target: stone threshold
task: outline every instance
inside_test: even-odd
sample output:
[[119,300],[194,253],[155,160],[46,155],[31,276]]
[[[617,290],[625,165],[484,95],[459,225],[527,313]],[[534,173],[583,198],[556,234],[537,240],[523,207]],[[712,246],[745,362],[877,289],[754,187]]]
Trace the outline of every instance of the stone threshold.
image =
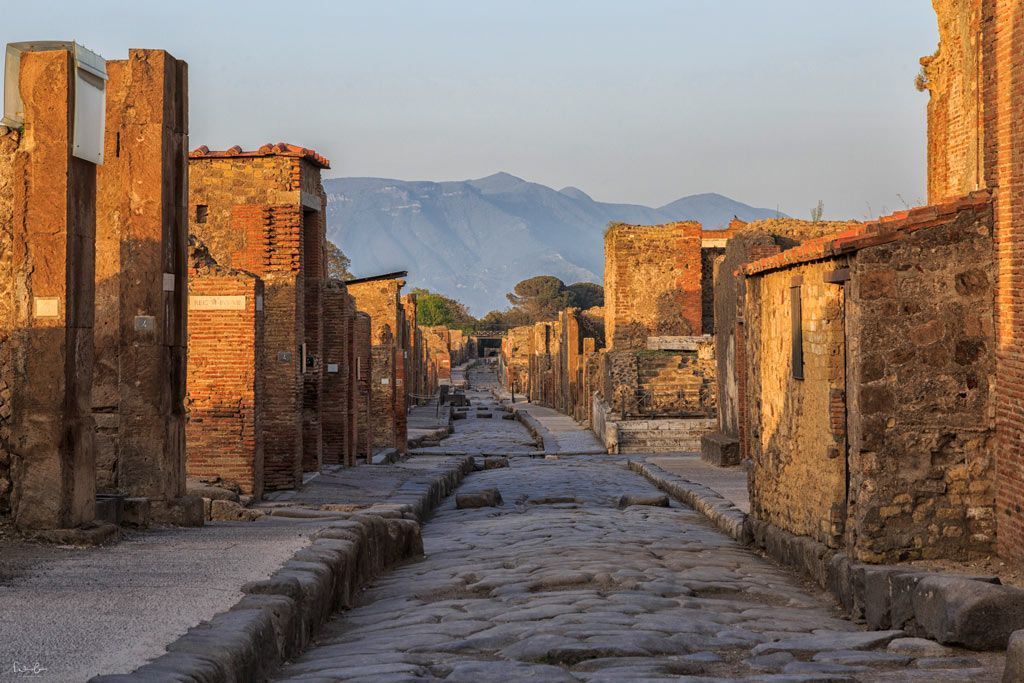
[[313,542],[299,550],[266,580],[251,582],[241,587],[244,597],[230,609],[197,626],[167,646],[167,653],[127,674],[103,675],[90,679],[91,683],[138,683],[169,680],[189,680],[210,682],[266,680],[284,662],[295,657],[310,645],[321,627],[337,611],[354,607],[360,590],[395,564],[423,555],[421,524],[475,467],[473,457],[453,458],[440,467],[441,471],[405,482],[387,504],[375,504],[357,512],[343,514],[313,535]]
[[[631,470],[645,477],[661,490],[705,515],[715,527],[738,542],[758,550],[782,566],[795,570],[831,594],[850,619],[873,630],[901,629],[910,635],[927,638],[943,644],[981,651],[1006,649],[1014,632],[1024,628],[1024,590],[1002,585],[995,576],[972,576],[918,570],[897,565],[875,565],[858,563],[842,552],[803,536],[797,536],[770,524],[752,518],[712,489],[669,472],[651,463],[630,458],[628,465]],[[1021,649],[1020,656],[1024,661],[1024,639],[1023,635],[1013,638]]]

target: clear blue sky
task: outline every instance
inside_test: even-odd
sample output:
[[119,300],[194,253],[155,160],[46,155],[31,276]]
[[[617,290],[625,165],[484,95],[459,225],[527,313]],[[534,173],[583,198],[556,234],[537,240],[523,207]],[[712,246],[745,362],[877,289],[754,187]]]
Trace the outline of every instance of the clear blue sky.
[[436,180],[478,177],[502,170],[558,188],[574,184],[598,199],[661,205],[686,194],[712,191],[802,217],[822,198],[827,216],[860,218],[902,208],[898,193],[912,204],[925,197],[925,95],[913,88],[919,57],[935,51],[937,33],[930,0],[617,0],[431,0],[303,0],[299,2],[204,0],[63,1],[31,0],[4,14],[0,40],[75,39],[110,59],[124,58],[129,47],[161,47],[190,62],[191,142],[222,148],[283,140],[315,148],[333,161],[332,177],[359,175]]

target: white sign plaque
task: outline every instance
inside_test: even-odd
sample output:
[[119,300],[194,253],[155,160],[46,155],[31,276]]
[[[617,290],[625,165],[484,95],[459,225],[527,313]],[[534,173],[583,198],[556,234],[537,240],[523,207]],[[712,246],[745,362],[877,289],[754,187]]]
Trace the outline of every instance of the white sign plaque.
[[200,311],[237,310],[245,310],[246,306],[246,295],[225,295],[221,296],[205,295],[189,295],[189,309]]
[[54,318],[59,317],[59,297],[34,297],[34,310],[33,315],[37,318]]
[[339,365],[334,363],[328,363],[327,366],[327,372],[330,373],[338,373],[339,371]]

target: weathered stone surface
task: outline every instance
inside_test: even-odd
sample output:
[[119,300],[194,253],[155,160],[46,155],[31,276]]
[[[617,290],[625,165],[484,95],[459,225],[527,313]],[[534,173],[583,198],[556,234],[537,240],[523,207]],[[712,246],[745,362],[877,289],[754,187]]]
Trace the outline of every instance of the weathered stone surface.
[[1002,683],[1017,683],[1024,680],[1024,630],[1018,630],[1011,634],[1008,643],[1006,654],[1005,667],[1002,679]]
[[701,459],[720,467],[729,467],[739,465],[742,459],[739,448],[739,439],[719,432],[714,432],[701,436]]
[[922,638],[897,638],[890,642],[887,647],[888,652],[896,654],[916,657],[927,656],[944,656],[951,652],[950,648],[946,647],[935,641]]
[[504,456],[489,456],[484,459],[483,469],[487,470],[505,468],[509,467],[509,459]]
[[664,494],[643,495],[633,494],[625,494],[620,496],[617,503],[617,507],[621,509],[631,506],[643,506],[666,507],[670,507],[670,500],[668,496]]
[[196,496],[182,496],[178,498],[165,500],[151,500],[151,521],[156,524],[166,524],[178,526],[202,526],[205,518],[203,499]]
[[210,515],[210,519],[214,521],[253,521],[264,516],[265,512],[261,510],[247,508],[234,501],[228,500],[213,500],[211,504]]
[[752,650],[756,654],[786,651],[796,655],[805,655],[812,656],[819,652],[829,650],[861,650],[885,645],[892,640],[904,635],[904,631],[882,631],[878,632],[842,632],[822,633],[793,639],[759,644]]
[[497,488],[493,488],[471,493],[457,494],[456,499],[456,504],[457,508],[462,509],[485,507],[494,507],[502,505],[502,498],[500,493]]
[[981,650],[1005,648],[1012,633],[1024,627],[1024,590],[967,579],[945,576],[930,576],[921,580],[914,593],[913,603],[916,620],[922,632],[941,643],[961,645],[973,649]]

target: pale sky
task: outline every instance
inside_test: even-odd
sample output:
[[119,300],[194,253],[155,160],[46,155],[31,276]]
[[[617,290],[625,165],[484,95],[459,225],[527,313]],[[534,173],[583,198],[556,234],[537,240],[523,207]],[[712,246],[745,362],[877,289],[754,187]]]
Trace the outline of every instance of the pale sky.
[[930,0],[539,0],[305,0],[289,2],[255,0],[11,1],[0,25],[0,42],[46,39],[76,40],[111,60],[125,58],[129,47],[164,48],[190,63],[191,146],[250,148],[281,140],[314,148],[333,161],[329,176],[374,176],[416,180],[445,180],[481,177],[501,170],[557,188],[576,185],[598,200],[661,205],[689,193],[714,192],[804,218],[821,198],[829,218],[862,218],[900,209],[925,199],[925,95],[913,89],[920,56],[934,52],[938,36]]

